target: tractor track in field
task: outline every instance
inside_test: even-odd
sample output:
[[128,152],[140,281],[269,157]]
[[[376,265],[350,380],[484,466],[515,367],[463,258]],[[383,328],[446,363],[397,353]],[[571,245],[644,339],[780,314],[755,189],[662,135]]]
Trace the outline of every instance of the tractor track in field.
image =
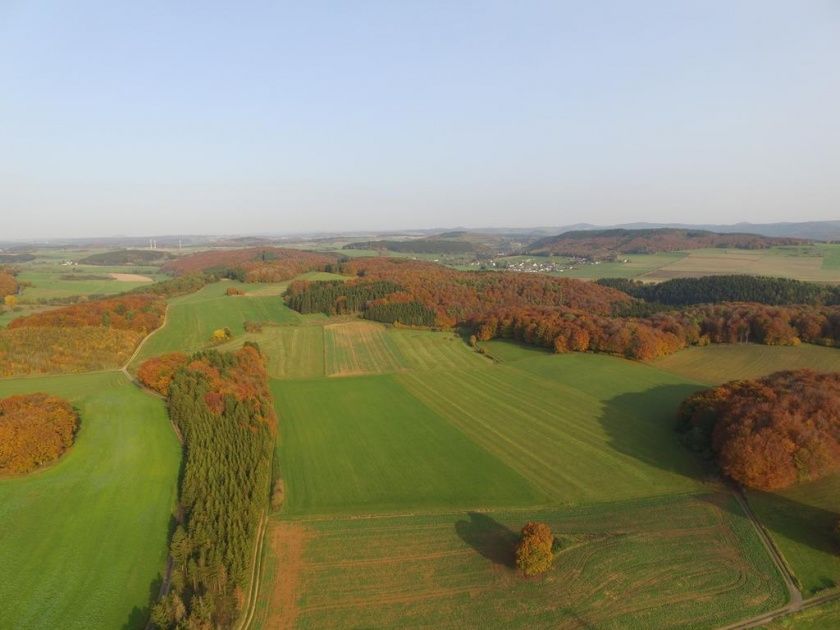
[[840,599],[840,589],[805,600],[796,583],[796,579],[788,564],[767,530],[755,514],[750,506],[742,488],[732,485],[732,492],[747,517],[752,523],[765,549],[782,577],[788,591],[789,601],[785,606],[723,627],[719,630],[744,630],[761,626],[786,616],[817,607],[828,602]]

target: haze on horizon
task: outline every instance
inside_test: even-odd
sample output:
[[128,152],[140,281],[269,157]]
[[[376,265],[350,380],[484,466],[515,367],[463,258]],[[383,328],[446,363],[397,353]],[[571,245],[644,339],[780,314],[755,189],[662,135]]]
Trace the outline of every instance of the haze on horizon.
[[839,219],[840,209],[840,4],[832,0],[701,2],[429,2],[197,3],[29,2],[14,0],[0,4],[0,211],[6,219],[2,239],[189,233],[262,233],[468,226],[523,226],[634,222],[732,223]]

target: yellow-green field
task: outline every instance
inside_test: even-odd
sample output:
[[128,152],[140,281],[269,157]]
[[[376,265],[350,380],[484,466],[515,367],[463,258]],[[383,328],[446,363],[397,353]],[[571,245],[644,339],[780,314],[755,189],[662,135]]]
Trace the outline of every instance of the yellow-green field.
[[804,344],[795,347],[787,346],[767,346],[755,344],[741,344],[737,345],[713,345],[702,347],[692,347],[654,361],[650,365],[706,384],[719,384],[728,380],[757,378],[779,370],[808,368],[819,371],[840,371],[840,349]]
[[[293,520],[275,521],[269,531],[265,562],[273,578],[262,591],[254,628],[400,627],[581,628],[713,627],[783,605],[786,595],[751,526],[728,494],[714,494],[546,510],[475,512],[365,519]],[[524,580],[512,567],[518,528],[527,517],[547,521],[563,543],[552,570],[540,579]]]

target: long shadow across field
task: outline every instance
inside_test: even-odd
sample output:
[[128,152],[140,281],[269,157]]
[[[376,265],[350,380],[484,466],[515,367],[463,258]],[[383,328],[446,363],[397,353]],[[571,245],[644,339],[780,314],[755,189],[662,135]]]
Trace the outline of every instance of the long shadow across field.
[[[677,426],[677,411],[680,403],[699,388],[688,385],[671,385],[652,388],[643,392],[623,394],[608,400],[605,404],[600,421],[610,438],[610,445],[618,451],[657,468],[699,480],[721,480],[720,474],[713,462],[703,460],[680,442]],[[829,553],[837,553],[832,530],[840,518],[835,512],[804,504],[776,494],[753,492],[752,494],[773,502],[774,509],[784,513],[797,515],[796,519],[774,519],[774,523],[764,523],[768,530],[816,550]],[[727,503],[725,509],[743,519],[744,513],[733,504]]]
[[515,550],[518,543],[519,537],[516,533],[486,514],[475,512],[468,512],[469,521],[465,520],[458,521],[455,525],[456,532],[461,539],[480,554],[494,563],[511,569],[515,568]]

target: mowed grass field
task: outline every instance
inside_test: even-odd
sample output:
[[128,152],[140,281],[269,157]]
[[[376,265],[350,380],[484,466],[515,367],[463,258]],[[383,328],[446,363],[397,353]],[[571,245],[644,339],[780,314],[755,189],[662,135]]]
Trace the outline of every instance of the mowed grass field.
[[682,399],[699,388],[698,384],[640,364],[607,356],[584,354],[555,355],[525,351],[522,358],[514,358],[519,348],[501,341],[487,344],[490,355],[514,355],[506,362],[484,369],[400,374],[398,378],[408,391],[502,461],[525,476],[555,502],[600,501],[697,491],[704,473],[698,463],[681,451],[674,430],[674,411]]
[[[632,278],[648,282],[659,282],[675,278],[723,274],[743,274],[785,277],[809,281],[840,283],[840,244],[816,244],[807,246],[787,246],[756,250],[728,249],[714,248],[652,254],[619,254],[619,258],[628,262],[601,262],[597,264],[578,264],[575,269],[555,273],[559,276],[593,280],[608,277]],[[553,260],[563,263],[566,259],[530,256],[530,260],[547,262]],[[525,257],[511,257],[507,260],[518,261]]]
[[758,378],[780,370],[799,369],[809,368],[818,371],[840,371],[840,349],[806,344],[795,346],[767,346],[755,344],[739,344],[737,345],[713,345],[702,347],[691,347],[676,353],[651,362],[651,366],[697,381],[714,385],[731,380]]
[[81,428],[73,448],[51,467],[24,477],[0,478],[0,628],[144,628],[147,620],[147,606],[166,563],[168,527],[176,496],[180,450],[161,401],[140,391],[119,372],[96,374],[21,379],[0,381],[0,397],[29,392],[46,392],[67,398],[80,410]]
[[453,426],[415,398],[391,375],[334,379],[326,378],[304,381],[273,381],[272,390],[280,417],[279,461],[286,488],[285,512],[289,514],[360,513],[399,511],[418,508],[437,509],[459,506],[526,505],[543,502],[546,498],[523,477],[471,441]]
[[[262,590],[254,627],[267,629],[348,627],[523,628],[613,628],[714,627],[783,605],[786,595],[748,520],[742,515],[729,494],[715,494],[531,511],[466,512],[365,519],[295,520],[271,524],[264,563],[274,574],[270,586]],[[547,521],[564,545],[550,573],[527,581],[512,567],[518,528],[526,517]]]
[[839,283],[840,279],[840,266],[837,262],[840,250],[840,245],[819,244],[812,246],[775,247],[757,250],[723,249],[701,249],[688,251],[684,257],[642,274],[638,278],[645,281],[660,281],[678,277],[695,277],[718,274],[742,274],[785,277],[809,281]]

